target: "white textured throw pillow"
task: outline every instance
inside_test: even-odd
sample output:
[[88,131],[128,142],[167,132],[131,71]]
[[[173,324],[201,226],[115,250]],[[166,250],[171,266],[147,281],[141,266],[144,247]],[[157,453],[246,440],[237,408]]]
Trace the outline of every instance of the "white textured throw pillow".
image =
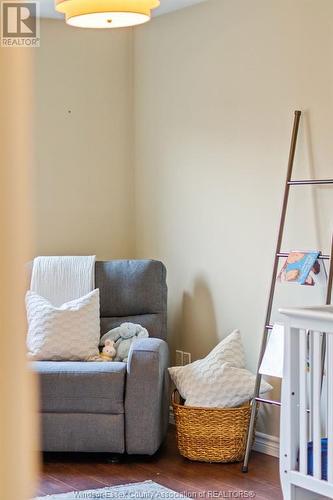
[[[200,381],[194,377],[193,383],[197,386],[195,390],[190,390],[186,399],[185,405],[197,407],[237,407],[250,400],[254,396],[255,377],[251,372],[246,369],[242,369],[231,366],[228,362],[220,366],[220,367],[210,374],[209,378],[202,378]],[[273,387],[262,379],[261,388],[261,393],[269,392]]]
[[[243,346],[241,340],[240,332],[236,330],[218,344],[204,359],[198,360],[186,366],[168,368],[171,377],[182,397],[186,400],[185,404],[189,406],[210,407],[233,407],[238,406],[252,398],[254,392],[255,376],[250,372],[244,368],[245,364],[245,356]],[[263,381],[261,385],[261,393],[267,392],[273,388],[267,382]]]
[[84,360],[91,356],[97,355],[100,336],[100,321],[99,290],[97,289],[80,298],[66,303],[56,308],[46,299],[34,292],[28,291],[26,295],[26,305],[29,329],[28,327],[27,344],[29,357],[34,360]]

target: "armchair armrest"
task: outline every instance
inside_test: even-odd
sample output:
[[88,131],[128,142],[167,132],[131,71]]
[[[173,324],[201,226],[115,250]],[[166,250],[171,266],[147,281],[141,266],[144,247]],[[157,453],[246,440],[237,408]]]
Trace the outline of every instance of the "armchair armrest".
[[167,431],[169,415],[169,378],[167,370],[169,363],[169,350],[166,342],[156,338],[145,338],[137,341],[133,344],[129,354],[127,369],[127,375],[125,401],[125,427],[126,451],[130,454],[145,454],[152,455],[157,451],[164,438]]

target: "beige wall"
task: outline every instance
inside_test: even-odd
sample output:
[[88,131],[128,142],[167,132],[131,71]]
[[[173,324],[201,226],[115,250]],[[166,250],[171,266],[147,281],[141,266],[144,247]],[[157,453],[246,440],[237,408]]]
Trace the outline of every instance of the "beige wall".
[[[267,297],[287,160],[293,112],[297,108],[304,110],[295,167],[296,177],[333,176],[332,112],[332,88],[333,6],[330,0],[210,0],[203,4],[154,19],[151,23],[135,29],[133,54],[131,31],[99,32],[70,28],[60,21],[42,21],[42,45],[37,54],[37,167],[35,179],[37,254],[96,253],[99,258],[153,257],[164,260],[168,269],[171,347],[190,351],[195,359],[202,356],[233,328],[241,328],[246,349],[249,369],[255,370]],[[327,252],[333,224],[332,190],[325,188],[297,188],[291,199],[285,248],[321,248]],[[323,301],[324,290],[304,290],[279,287],[277,304],[310,303]],[[278,434],[277,416],[268,413],[260,429],[270,434]],[[134,147],[131,127],[134,120]]]
[[134,240],[133,220],[134,211],[132,159],[132,39],[130,31],[94,31],[71,28],[62,21],[43,20],[41,24],[41,46],[36,52],[36,149],[35,198],[36,250],[38,254],[85,254],[96,253],[98,258],[107,259],[133,256]]
[[[191,351],[195,359],[204,355],[233,328],[241,328],[246,349],[249,369],[255,370],[257,360],[268,290],[286,167],[293,113],[298,108],[306,112],[301,126],[295,173],[297,177],[333,176],[333,151],[332,132],[333,114],[332,89],[333,5],[331,0],[211,0],[206,3],[162,17],[135,31],[135,136],[137,256],[161,258],[168,267],[171,347]],[[321,188],[312,191],[308,188],[298,188],[291,201],[285,248],[322,248],[327,252],[333,224],[332,190]],[[322,301],[323,291],[279,289],[279,304]],[[260,429],[270,434],[278,434],[277,416],[267,413],[265,423]],[[316,218],[320,213],[325,213],[320,224]]]

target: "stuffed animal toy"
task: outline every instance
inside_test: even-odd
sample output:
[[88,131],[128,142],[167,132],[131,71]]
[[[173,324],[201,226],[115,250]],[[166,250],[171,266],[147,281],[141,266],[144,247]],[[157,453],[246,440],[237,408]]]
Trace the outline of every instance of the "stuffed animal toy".
[[116,354],[115,361],[122,361],[127,362],[128,358],[129,351],[132,344],[141,338],[148,338],[149,336],[148,331],[139,324],[130,323],[126,322],[115,328],[111,330],[102,336],[100,343],[101,346],[105,345],[108,340],[114,341],[114,346],[116,350]]
[[90,356],[87,360],[87,361],[92,362],[104,362],[113,361],[113,360],[116,355],[116,350],[114,345],[114,341],[110,340],[106,340],[104,346],[102,350],[98,355]]
[[117,352],[114,346],[114,341],[107,339],[101,353],[100,352],[100,357],[101,357],[103,361],[112,361],[115,357],[117,353]]

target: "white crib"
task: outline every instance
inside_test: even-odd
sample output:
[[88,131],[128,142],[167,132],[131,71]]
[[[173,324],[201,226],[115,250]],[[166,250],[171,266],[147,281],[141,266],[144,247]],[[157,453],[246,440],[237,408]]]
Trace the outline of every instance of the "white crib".
[[[329,498],[333,498],[333,306],[281,309],[280,312],[286,316],[285,327],[284,362],[284,373],[282,385],[282,399],[280,433],[280,477],[285,500]],[[327,480],[322,480],[322,438],[327,438]],[[312,475],[308,474],[308,442],[313,442],[312,456],[313,460]],[[324,382],[322,385],[322,343],[326,341],[326,356]]]

